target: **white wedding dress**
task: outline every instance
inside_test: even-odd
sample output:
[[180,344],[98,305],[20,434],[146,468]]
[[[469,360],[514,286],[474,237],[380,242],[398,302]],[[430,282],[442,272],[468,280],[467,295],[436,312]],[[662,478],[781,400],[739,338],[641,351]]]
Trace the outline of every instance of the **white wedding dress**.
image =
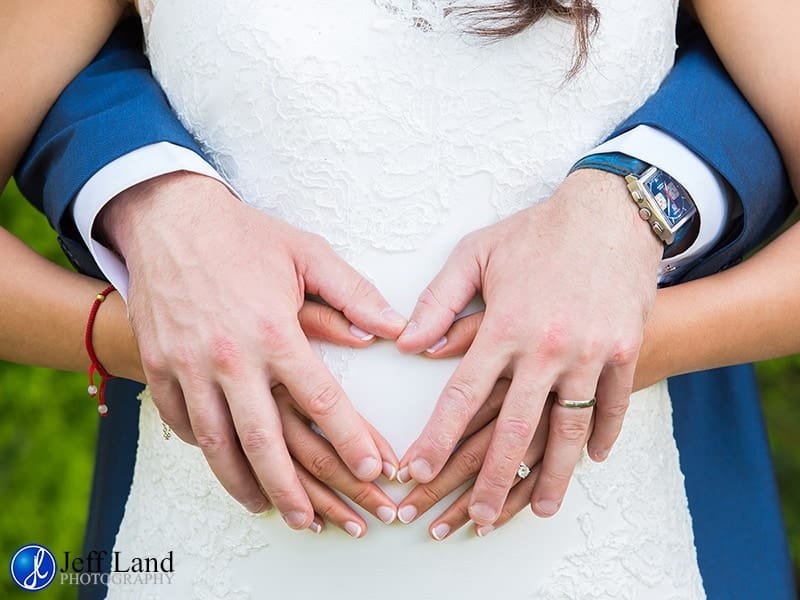
[[[456,242],[467,233],[548,197],[581,152],[593,146],[654,93],[674,60],[677,0],[594,0],[602,19],[585,68],[572,80],[564,79],[573,56],[573,25],[549,17],[518,36],[493,43],[463,33],[465,22],[443,14],[443,0],[144,0],[140,2],[152,68],[178,115],[244,200],[296,226],[325,236],[348,261],[377,284],[391,304],[408,315],[419,293],[444,262]],[[369,516],[369,533],[358,541],[330,527],[322,536],[288,530],[278,514],[251,516],[223,492],[198,449],[162,436],[160,419],[147,393],[142,398],[139,447],[133,485],[115,548],[129,555],[154,556],[174,550],[175,575],[171,585],[111,585],[109,598],[218,599],[488,598],[692,600],[705,597],[697,564],[689,511],[672,431],[671,403],[663,382],[634,395],[621,437],[608,461],[601,465],[582,458],[559,515],[541,520],[527,510],[484,540],[467,527],[444,542],[432,542],[426,530],[436,511],[409,525],[385,525]],[[386,436],[400,456],[419,433],[456,362],[400,355],[388,341],[358,351],[326,346],[317,348],[358,409]],[[410,488],[384,482],[390,495],[399,500]]]

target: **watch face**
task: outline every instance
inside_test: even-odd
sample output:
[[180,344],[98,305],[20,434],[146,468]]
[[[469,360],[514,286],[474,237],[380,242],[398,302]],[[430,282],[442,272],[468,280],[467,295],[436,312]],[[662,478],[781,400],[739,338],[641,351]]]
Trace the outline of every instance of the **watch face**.
[[657,171],[644,184],[655,200],[673,231],[695,213],[696,208],[688,193],[680,184],[667,174],[661,171]]

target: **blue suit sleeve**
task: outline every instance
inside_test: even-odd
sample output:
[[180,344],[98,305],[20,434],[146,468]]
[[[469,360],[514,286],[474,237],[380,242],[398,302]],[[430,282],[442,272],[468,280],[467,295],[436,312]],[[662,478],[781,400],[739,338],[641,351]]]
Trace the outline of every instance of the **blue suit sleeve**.
[[681,44],[674,67],[656,94],[613,133],[612,137],[640,125],[647,125],[663,130],[702,158],[728,182],[741,203],[741,212],[712,252],[701,261],[674,274],[678,282],[705,276],[734,265],[748,252],[762,242],[782,224],[796,205],[779,151],[766,128],[727,74],[702,30],[687,19],[682,19],[678,39]]
[[84,184],[97,172],[114,160],[144,146],[160,142],[168,142],[201,152],[193,138],[186,132],[172,110],[164,94],[151,75],[149,64],[142,51],[142,31],[139,19],[129,18],[120,24],[94,61],[75,78],[60,96],[44,121],[17,169],[16,178],[22,192],[34,205],[45,213],[52,227],[58,232],[62,247],[73,262],[82,270],[97,275],[96,267],[82,244],[72,219],[70,205]]

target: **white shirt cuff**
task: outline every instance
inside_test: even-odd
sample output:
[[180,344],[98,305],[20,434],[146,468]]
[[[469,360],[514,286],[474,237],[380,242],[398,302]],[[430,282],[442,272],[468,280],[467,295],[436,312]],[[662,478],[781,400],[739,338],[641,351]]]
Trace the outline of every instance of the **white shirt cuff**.
[[91,235],[96,218],[104,206],[120,193],[140,183],[159,176],[180,171],[187,171],[211,177],[220,181],[230,188],[229,184],[197,153],[184,147],[167,142],[161,142],[140,148],[113,161],[94,174],[79,191],[72,208],[74,221],[85,243],[98,266],[111,284],[115,286],[123,298],[127,300],[129,276],[127,268],[117,254],[95,240]]
[[703,160],[682,144],[663,131],[646,125],[640,125],[602,144],[583,156],[599,153],[620,152],[655,166],[672,176],[688,191],[695,203],[700,217],[700,226],[697,238],[691,246],[680,254],[661,263],[661,274],[665,276],[674,269],[700,258],[718,242],[726,229],[732,202],[727,186],[719,174]]

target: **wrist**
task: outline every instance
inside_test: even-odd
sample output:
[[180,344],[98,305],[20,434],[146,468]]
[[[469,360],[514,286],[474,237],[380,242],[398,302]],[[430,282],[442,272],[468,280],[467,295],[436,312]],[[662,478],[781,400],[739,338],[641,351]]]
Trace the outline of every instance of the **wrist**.
[[137,381],[146,382],[141,364],[137,342],[128,319],[126,305],[119,294],[110,294],[106,299],[98,312],[93,329],[93,345],[98,358],[106,370],[114,376]]
[[568,194],[568,197],[580,198],[583,204],[583,218],[589,223],[595,223],[599,234],[606,234],[612,242],[619,240],[623,242],[626,250],[643,259],[657,270],[664,252],[664,244],[653,231],[650,225],[640,217],[638,207],[633,200],[623,177],[606,171],[586,168],[572,172],[564,182],[577,188],[577,193]]
[[[239,202],[221,182],[207,176],[187,171],[180,171],[159,176],[140,183],[118,194],[100,211],[95,222],[93,237],[125,258],[138,245],[145,242],[161,227],[173,229],[185,215],[188,206],[181,199],[190,199],[193,204],[201,203],[213,194],[215,204],[224,201],[220,198],[228,198],[233,202]],[[224,190],[223,194],[219,194],[220,189]]]

